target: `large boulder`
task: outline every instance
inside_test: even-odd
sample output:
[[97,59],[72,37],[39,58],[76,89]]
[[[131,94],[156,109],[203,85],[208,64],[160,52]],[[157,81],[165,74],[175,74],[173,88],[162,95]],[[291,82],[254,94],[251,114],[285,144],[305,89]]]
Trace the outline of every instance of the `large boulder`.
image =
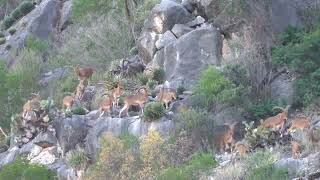
[[172,29],[172,33],[178,38],[187,33],[193,30],[193,29],[189,27],[186,25],[180,24],[176,24]]
[[288,168],[289,176],[291,178],[293,178],[302,175],[308,176],[308,174],[311,174],[318,171],[320,167],[320,154],[318,151],[317,153],[308,155],[307,157],[301,158],[300,159],[286,158],[281,159],[275,163],[275,167],[280,168]]
[[14,161],[19,154],[19,148],[16,146],[9,149],[9,150],[1,154],[0,155],[0,169],[5,165],[10,163]]
[[156,67],[161,67],[165,69],[166,75],[166,79],[175,87],[182,83],[187,82],[191,85],[198,78],[202,70],[206,68],[209,65],[220,65],[221,60],[222,38],[220,32],[215,28],[210,25],[205,25],[182,36],[174,43],[168,45],[162,49],[157,52],[153,60],[152,64]]
[[[10,49],[20,49],[25,46],[25,42],[28,37],[34,37],[39,38],[42,40],[51,40],[51,38],[56,37],[61,29],[60,25],[61,26],[65,27],[67,22],[70,17],[71,11],[71,0],[65,2],[58,0],[43,0],[35,9],[25,16],[12,26],[12,28],[16,29],[16,33],[13,35],[8,35],[7,33],[6,40],[7,40],[5,44],[0,46],[0,59],[6,60],[8,64],[11,64],[14,58],[10,52]],[[7,48],[9,44],[12,48]]]
[[37,145],[43,148],[46,148],[54,146],[57,144],[57,139],[52,132],[48,131],[44,132],[42,132],[35,137],[32,142]]
[[73,115],[72,118],[59,118],[55,120],[53,125],[56,132],[56,135],[58,142],[62,149],[64,155],[69,151],[73,149],[74,149],[77,144],[82,143],[87,135],[89,127],[87,124],[87,119],[83,116],[77,115]]
[[[118,136],[123,133],[127,132],[138,137],[147,134],[151,129],[159,131],[163,136],[169,136],[169,133],[173,131],[174,127],[172,120],[169,120],[164,117],[160,120],[155,122],[145,122],[138,117],[118,118],[104,117],[96,119],[93,119],[88,122],[92,128],[90,128],[89,132],[86,138],[85,144],[85,148],[90,158],[95,159],[99,148],[99,139],[103,133],[108,132],[112,133],[113,135]],[[88,118],[93,117],[92,113]]]
[[137,44],[139,55],[142,60],[145,64],[149,63],[151,61],[156,50],[155,43],[159,38],[159,34],[162,34],[168,30],[171,30],[175,24],[183,24],[189,22],[192,18],[191,14],[180,4],[174,1],[170,0],[162,0],[160,4],[158,4],[152,9],[151,14],[145,23],[144,28],[140,37],[138,40]]

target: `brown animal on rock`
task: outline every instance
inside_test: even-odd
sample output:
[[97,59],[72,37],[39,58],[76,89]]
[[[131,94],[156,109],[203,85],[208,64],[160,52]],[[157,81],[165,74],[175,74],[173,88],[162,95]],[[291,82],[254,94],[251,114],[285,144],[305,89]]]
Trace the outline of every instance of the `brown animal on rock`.
[[112,97],[114,101],[113,102],[113,109],[116,105],[118,108],[119,104],[119,99],[124,92],[124,88],[119,82],[112,90]]
[[275,116],[271,117],[270,117],[266,119],[262,122],[263,127],[271,129],[274,129],[279,130],[279,127],[281,131],[283,130],[285,123],[288,117],[288,110],[290,106],[288,106],[284,109],[280,107],[275,107],[278,108],[279,108],[283,111]]
[[104,112],[107,112],[108,110],[109,116],[112,111],[113,105],[113,100],[112,96],[108,95],[105,97],[103,97],[105,98],[101,101],[99,110],[100,114],[100,118],[101,117],[106,113]]
[[248,153],[249,152],[249,148],[246,144],[239,142],[238,141],[235,145],[235,149],[234,149],[236,154],[239,154],[240,157],[242,157]]
[[91,79],[92,76],[94,71],[93,69],[89,67],[87,68],[80,68],[80,65],[77,65],[77,66],[74,70],[79,80],[87,81],[85,80]]
[[173,99],[177,99],[177,97],[176,92],[170,89],[167,89],[161,88],[159,93],[157,95],[155,99],[158,101],[163,102],[165,104],[165,108],[168,109],[169,107],[169,103],[172,102]]
[[[138,62],[131,62],[127,60],[123,60],[122,63],[122,70],[124,75],[128,77],[131,77],[139,73],[142,73],[144,71],[145,67],[142,63]],[[127,62],[127,64],[124,63]]]
[[227,128],[223,128],[218,130],[215,132],[214,133],[214,144],[218,147],[219,147],[220,152],[224,152],[226,149],[230,149],[229,144],[232,144],[234,140],[234,135],[235,125],[238,123],[236,122],[230,125],[228,123]]
[[137,91],[139,92],[135,95],[131,95],[124,98],[124,107],[120,110],[119,117],[120,118],[123,111],[126,110],[127,117],[128,115],[129,117],[128,110],[131,105],[139,105],[143,115],[143,111],[144,103],[147,102],[148,98],[148,93],[146,88],[141,88]]
[[71,109],[75,101],[75,98],[72,96],[68,95],[63,98],[62,108],[67,111],[71,111]]
[[292,157],[294,158],[298,158],[300,156],[301,152],[301,147],[299,143],[295,141],[293,141],[292,144]]
[[78,99],[80,102],[82,99],[85,91],[85,87],[86,87],[84,83],[84,80],[80,80],[80,81],[76,89],[75,94],[75,99]]
[[40,103],[41,99],[41,97],[39,93],[39,92],[37,93],[32,93],[32,94],[34,97],[30,100],[29,100],[25,103],[23,107],[22,118],[26,118],[26,115],[30,112],[35,111],[33,110],[39,111],[41,107]]
[[288,130],[289,132],[295,129],[302,129],[300,130],[308,129],[310,128],[311,120],[311,119],[312,118],[308,117],[304,116],[306,117],[298,117],[293,120],[292,119],[291,126]]

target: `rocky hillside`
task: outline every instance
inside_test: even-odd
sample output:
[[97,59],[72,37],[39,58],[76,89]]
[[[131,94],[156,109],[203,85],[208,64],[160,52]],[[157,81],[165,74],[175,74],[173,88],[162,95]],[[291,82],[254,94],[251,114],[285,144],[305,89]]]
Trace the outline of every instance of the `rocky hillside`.
[[316,0],[227,0],[186,0],[181,2],[172,0],[113,1],[103,0],[50,0],[34,1],[0,0],[0,15],[1,21],[0,45],[0,179],[59,179],[63,180],[102,179],[252,179],[320,179],[320,119],[319,115],[320,69],[319,59],[320,55],[320,2]]

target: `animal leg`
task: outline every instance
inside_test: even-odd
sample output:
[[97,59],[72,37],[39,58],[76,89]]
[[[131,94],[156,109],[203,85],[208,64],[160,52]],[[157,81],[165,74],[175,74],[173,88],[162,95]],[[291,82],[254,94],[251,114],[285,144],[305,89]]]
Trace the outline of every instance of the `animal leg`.
[[[123,111],[128,109],[127,105],[123,105],[125,106],[120,110],[119,114],[119,118],[121,118],[121,115]],[[128,113],[127,112],[127,114],[128,114]]]

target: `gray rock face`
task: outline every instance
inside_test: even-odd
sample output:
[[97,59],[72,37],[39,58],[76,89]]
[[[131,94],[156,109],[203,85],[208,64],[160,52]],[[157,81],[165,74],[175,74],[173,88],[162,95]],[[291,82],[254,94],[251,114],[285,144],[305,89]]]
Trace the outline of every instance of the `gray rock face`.
[[1,154],[0,155],[0,169],[5,165],[10,163],[14,161],[15,159],[19,154],[19,148],[15,146],[16,147],[11,148],[7,151]]
[[73,114],[72,118],[61,118],[56,120],[53,125],[56,131],[56,136],[60,146],[61,146],[63,153],[64,154],[70,150],[75,148],[75,146],[83,141],[87,135],[89,127],[86,125],[87,121],[85,117],[86,116],[74,115]]
[[296,4],[291,1],[293,0],[272,0],[270,4],[270,19],[272,26],[273,24],[273,29],[276,34],[281,33],[286,28],[290,25],[296,27],[301,27],[303,23],[302,22],[301,16],[299,16],[299,12],[298,8],[294,6]]
[[49,131],[45,132],[42,132],[35,137],[35,138],[32,142],[37,145],[43,148],[51,147],[57,144],[57,138]]
[[67,26],[70,18],[72,14],[72,2],[73,1],[69,0],[65,2],[64,1],[61,11],[61,16],[59,24],[60,31],[64,30]]
[[36,8],[11,27],[17,30],[14,35],[7,35],[7,40],[5,44],[0,46],[0,58],[8,62],[8,64],[11,64],[10,60],[14,60],[10,52],[11,51],[6,48],[9,44],[13,49],[19,49],[24,47],[26,39],[31,36],[44,40],[48,40],[56,35],[58,29],[64,27],[66,23],[70,17],[71,11],[71,0],[66,2],[62,5],[62,1],[56,0],[43,0]]
[[199,16],[197,16],[195,20],[194,18],[194,20],[187,23],[185,24],[188,26],[192,28],[194,28],[203,24],[204,22],[205,24],[205,19],[203,17]]
[[222,38],[220,34],[217,29],[211,26],[203,26],[192,31],[182,36],[174,43],[172,43],[157,52],[153,60],[154,66],[162,67],[166,72],[166,80],[172,83],[172,86],[175,87],[184,82],[188,80],[188,84],[192,84],[199,76],[202,70],[209,65],[219,65],[221,60]]
[[293,81],[290,76],[286,74],[282,74],[271,83],[271,94],[272,98],[281,98],[285,100],[289,105],[293,103],[294,95]]
[[162,34],[168,30],[171,30],[175,24],[183,24],[188,22],[192,20],[191,15],[183,6],[173,1],[169,0],[164,0],[159,4],[158,4],[152,9],[151,14],[145,24],[144,28],[140,37],[138,40],[137,44],[139,55],[143,63],[147,64],[151,61],[156,50],[155,43],[159,39],[158,34]]
[[149,29],[153,31],[158,34],[162,34],[168,30],[172,30],[170,29],[176,24],[183,24],[188,22],[192,20],[192,17],[190,13],[180,4],[174,1],[170,0],[162,0],[160,4],[158,4],[152,9],[151,14],[145,24],[144,29]]
[[178,38],[179,38],[183,35],[187,33],[192,31],[193,29],[185,25],[181,24],[176,24],[172,29],[172,33]]
[[289,177],[293,178],[294,177],[302,175],[307,175],[318,171],[320,167],[320,154],[319,152],[317,153],[308,155],[307,157],[298,159],[288,158],[281,159],[275,163],[275,166],[278,168],[288,168],[289,173]]
[[40,81],[39,82],[40,85],[44,87],[48,86],[52,81],[55,81],[60,79],[66,76],[67,74],[68,76],[68,69],[66,68],[58,68],[56,69],[55,69],[42,75],[42,77]]
[[160,39],[156,41],[156,45],[155,43],[157,49],[160,49],[171,43],[175,41],[176,39],[175,35],[170,31],[166,31],[160,38]]
[[[95,159],[99,148],[99,139],[103,133],[107,132],[111,132],[113,135],[117,136],[125,132],[127,132],[138,137],[147,134],[149,130],[153,129],[159,131],[162,135],[167,136],[173,131],[174,125],[172,121],[165,118],[165,117],[158,121],[150,123],[151,122],[145,122],[139,118],[135,117],[123,118],[113,118],[108,117],[102,118],[88,122],[92,128],[89,129],[89,132],[86,138],[85,148],[87,152],[91,158]],[[89,115],[93,117],[93,114]]]

